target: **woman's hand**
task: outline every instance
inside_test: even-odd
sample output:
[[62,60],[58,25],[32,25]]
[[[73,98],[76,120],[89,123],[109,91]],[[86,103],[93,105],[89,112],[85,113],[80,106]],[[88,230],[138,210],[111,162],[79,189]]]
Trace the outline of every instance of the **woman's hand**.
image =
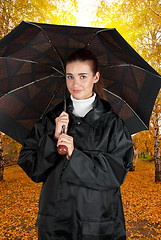
[[65,112],[63,111],[55,120],[56,125],[54,139],[57,140],[58,140],[58,139],[62,133],[62,127],[65,126],[65,133],[64,131],[65,135],[67,132],[69,120],[69,115]]
[[58,139],[57,143],[57,147],[60,145],[65,145],[68,149],[67,159],[70,160],[70,158],[73,152],[74,148],[74,146],[73,137],[70,136],[66,134],[61,134]]

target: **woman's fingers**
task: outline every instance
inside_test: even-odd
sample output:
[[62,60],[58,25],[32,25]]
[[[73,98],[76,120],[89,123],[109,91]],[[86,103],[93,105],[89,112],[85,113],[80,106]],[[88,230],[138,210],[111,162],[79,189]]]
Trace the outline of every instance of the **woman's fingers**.
[[62,116],[67,116],[68,117],[69,116],[68,113],[67,114],[64,110],[59,116],[59,117]]
[[67,133],[68,126],[69,120],[69,115],[65,112],[63,111],[55,120],[56,125],[55,134],[55,139],[58,139],[60,135],[62,132],[62,128],[64,125],[64,133]]
[[57,146],[63,143],[65,143],[69,144],[73,142],[73,137],[70,136],[66,134],[61,134],[57,142]]
[[[57,148],[60,145],[65,145],[68,149],[68,151],[67,158],[70,159],[70,155],[71,156],[74,149],[73,137],[70,136],[66,134],[67,132],[69,120],[69,115],[65,112],[64,111],[55,119],[56,125],[55,133],[54,137],[57,141]],[[64,127],[64,131],[62,131],[63,129]]]
[[56,124],[60,127],[58,128],[62,128],[63,124],[65,127],[65,134],[67,131],[67,129],[69,121],[69,116],[66,112],[62,112],[58,118],[56,118]]
[[57,142],[57,146],[61,145],[65,145],[68,149],[68,156],[70,159],[70,155],[71,156],[74,149],[74,146],[73,137],[70,136],[65,134],[61,134]]

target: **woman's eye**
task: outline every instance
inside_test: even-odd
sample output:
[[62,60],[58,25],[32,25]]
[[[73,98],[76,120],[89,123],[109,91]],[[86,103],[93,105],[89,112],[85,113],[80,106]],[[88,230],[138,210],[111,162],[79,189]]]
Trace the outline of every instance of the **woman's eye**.
[[86,77],[87,76],[83,75],[82,74],[81,79],[85,79]]
[[66,78],[71,79],[73,79],[73,76],[69,75],[67,75]]

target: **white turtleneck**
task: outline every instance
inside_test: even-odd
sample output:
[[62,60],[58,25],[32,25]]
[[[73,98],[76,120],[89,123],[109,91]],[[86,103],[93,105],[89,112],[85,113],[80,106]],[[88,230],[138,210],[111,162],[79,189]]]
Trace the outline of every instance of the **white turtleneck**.
[[79,100],[74,98],[72,95],[70,96],[73,103],[73,114],[76,116],[83,117],[93,108],[93,104],[95,100],[96,94],[95,92],[93,95],[93,96],[87,99]]

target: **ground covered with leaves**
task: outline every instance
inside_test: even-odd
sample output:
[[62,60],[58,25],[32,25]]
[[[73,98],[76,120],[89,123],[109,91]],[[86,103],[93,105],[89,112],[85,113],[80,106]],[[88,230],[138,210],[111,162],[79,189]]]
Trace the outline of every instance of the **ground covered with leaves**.
[[[129,172],[125,181],[121,188],[124,207],[126,222],[128,240],[139,240],[154,239],[161,240],[161,183],[154,183],[154,163],[143,159],[138,161],[135,172]],[[37,230],[35,226],[36,217],[37,217],[39,195],[41,187],[41,184],[36,184],[32,182],[20,168],[18,165],[12,165],[14,166],[5,167],[4,174],[4,181],[0,183],[0,212],[1,210],[0,219],[0,239],[7,240],[13,239],[20,240],[37,240]]]
[[129,172],[125,181],[121,188],[122,190],[122,195],[124,207],[128,239],[142,240],[153,239],[161,240],[161,183],[155,183],[155,169],[154,162],[150,162],[142,159],[138,163],[134,172]]

